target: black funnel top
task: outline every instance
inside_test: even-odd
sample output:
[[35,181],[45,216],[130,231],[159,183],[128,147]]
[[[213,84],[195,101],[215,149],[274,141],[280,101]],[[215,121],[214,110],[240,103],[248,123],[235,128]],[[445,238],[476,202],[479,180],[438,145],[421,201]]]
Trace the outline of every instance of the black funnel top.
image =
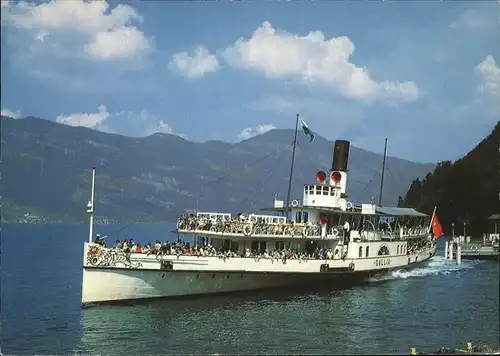
[[331,170],[335,171],[347,171],[349,154],[350,142],[345,140],[336,140],[333,151],[333,158]]

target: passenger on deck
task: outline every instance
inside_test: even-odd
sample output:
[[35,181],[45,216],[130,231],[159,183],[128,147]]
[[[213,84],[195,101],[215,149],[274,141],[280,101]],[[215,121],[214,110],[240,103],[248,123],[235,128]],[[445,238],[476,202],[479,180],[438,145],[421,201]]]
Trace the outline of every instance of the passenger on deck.
[[127,253],[131,252],[130,251],[130,247],[129,243],[127,239],[125,239],[123,243],[123,245],[122,249]]
[[325,259],[331,260],[341,258],[339,248],[334,249],[319,246],[308,253],[300,252],[296,249],[288,247],[289,248],[273,249],[271,250],[265,249],[262,253],[257,250],[251,251],[250,247],[244,249],[240,255],[237,251],[232,251],[229,249],[220,247],[216,248],[207,241],[207,246],[202,243],[193,245],[187,242],[180,240],[176,242],[162,242],[158,240],[153,247],[149,242],[147,245],[136,244],[132,245],[133,239],[127,240],[126,238],[123,243],[117,240],[115,248],[119,249],[127,253],[165,255],[190,256],[201,256],[225,258],[257,258],[256,261],[273,259],[272,260],[282,259],[280,260]]
[[390,228],[389,225],[386,221],[382,221],[384,222],[381,222],[380,226],[381,230],[384,234],[388,232],[389,230],[390,232]]
[[94,242],[95,243],[100,245],[104,247],[106,247],[106,244],[104,239],[100,234],[96,234],[96,236]]
[[347,244],[349,243],[350,231],[350,225],[347,219],[346,219],[343,226],[343,231],[344,243]]

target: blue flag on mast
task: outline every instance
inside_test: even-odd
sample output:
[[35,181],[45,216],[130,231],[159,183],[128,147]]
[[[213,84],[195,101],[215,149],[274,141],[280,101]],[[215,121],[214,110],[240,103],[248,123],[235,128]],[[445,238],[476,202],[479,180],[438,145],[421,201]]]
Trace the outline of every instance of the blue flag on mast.
[[315,137],[311,130],[309,128],[305,121],[301,118],[300,119],[303,131],[306,136],[310,136],[309,137],[310,144],[314,139]]

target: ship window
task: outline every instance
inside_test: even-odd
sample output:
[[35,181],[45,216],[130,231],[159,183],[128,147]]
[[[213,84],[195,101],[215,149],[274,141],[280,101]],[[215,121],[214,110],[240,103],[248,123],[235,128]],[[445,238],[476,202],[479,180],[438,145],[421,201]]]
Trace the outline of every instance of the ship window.
[[259,253],[262,254],[266,251],[267,243],[266,241],[260,241],[259,246]]
[[306,194],[307,196],[309,189],[307,185],[305,186],[304,187],[304,194]]
[[321,195],[321,186],[316,186],[316,195]]
[[400,252],[400,245],[397,245],[397,253],[399,256]]
[[259,241],[257,240],[253,240],[251,244],[251,250],[253,253],[257,253],[259,249]]
[[359,256],[360,258],[363,257],[363,246],[360,246],[359,249]]
[[323,195],[328,195],[329,191],[329,187],[327,186],[323,186]]
[[230,250],[233,252],[237,253],[239,249],[239,243],[236,241],[231,241],[230,244]]
[[369,257],[369,246],[366,246],[366,250],[365,257]]
[[381,249],[379,249],[377,254],[380,256],[381,255],[389,255],[390,253],[388,247],[385,245],[384,245],[379,248]]
[[303,221],[301,222],[306,223],[308,222],[308,212],[303,212]]
[[312,195],[314,194],[314,186],[310,185],[312,186],[309,186],[309,194]]
[[335,190],[332,186],[331,188],[330,193],[331,196],[335,196]]
[[296,221],[298,223],[302,222],[301,221],[301,214],[302,216],[301,212],[296,212],[295,222]]

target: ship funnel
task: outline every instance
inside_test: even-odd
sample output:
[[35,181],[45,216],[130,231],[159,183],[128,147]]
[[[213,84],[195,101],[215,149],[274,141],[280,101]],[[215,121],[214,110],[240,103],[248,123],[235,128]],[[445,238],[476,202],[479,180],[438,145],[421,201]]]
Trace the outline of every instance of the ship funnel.
[[336,140],[333,151],[333,158],[331,170],[334,171],[341,171],[346,172],[348,167],[348,160],[349,156],[350,142],[345,140]]

